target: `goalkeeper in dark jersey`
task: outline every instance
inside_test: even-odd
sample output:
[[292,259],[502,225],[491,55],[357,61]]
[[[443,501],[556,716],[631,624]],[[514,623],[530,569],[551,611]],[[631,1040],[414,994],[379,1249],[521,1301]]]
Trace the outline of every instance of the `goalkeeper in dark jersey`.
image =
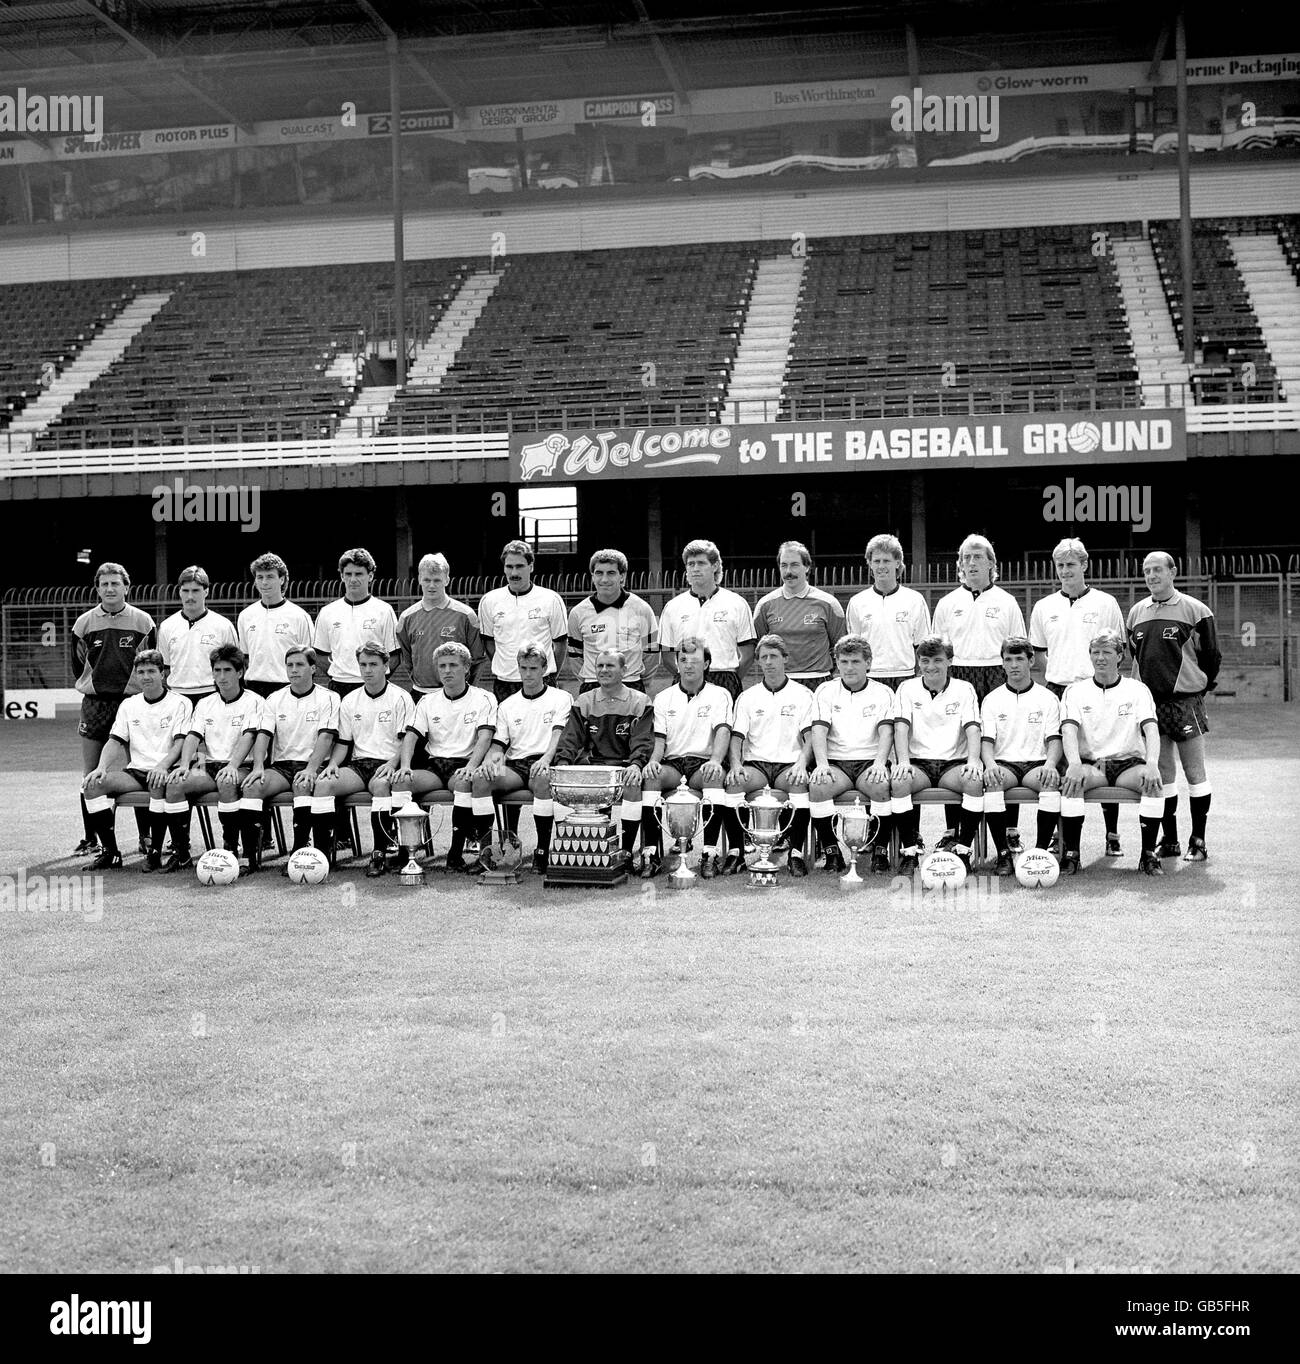
[[642,773],[654,750],[653,711],[649,697],[624,685],[623,679],[627,659],[621,651],[607,650],[599,654],[596,660],[597,689],[582,694],[574,701],[552,765],[608,765],[621,767],[623,787],[620,815],[623,850],[630,862],[642,816]]
[[[105,562],[96,569],[94,586],[100,603],[78,617],[73,626],[74,662],[77,670],[76,689],[82,696],[78,732],[82,740],[83,775],[96,770],[119,708],[127,696],[141,690],[133,672],[137,650],[153,648],[156,641],[155,623],[147,613],[126,602],[131,577],[120,563]],[[84,838],[73,851],[77,855],[100,851],[83,792],[80,797]],[[148,851],[149,811],[139,807],[136,811],[141,853]]]
[[1204,735],[1210,731],[1203,697],[1214,688],[1222,661],[1213,614],[1204,603],[1175,589],[1175,561],[1166,552],[1154,551],[1145,557],[1142,571],[1151,596],[1137,602],[1128,613],[1126,627],[1139,678],[1149,689],[1155,701],[1160,738],[1160,771],[1164,787],[1163,829],[1158,851],[1161,858],[1183,855],[1177,832],[1177,797],[1175,751],[1188,783],[1192,828],[1185,861],[1206,861],[1205,831],[1212,790],[1205,771]]

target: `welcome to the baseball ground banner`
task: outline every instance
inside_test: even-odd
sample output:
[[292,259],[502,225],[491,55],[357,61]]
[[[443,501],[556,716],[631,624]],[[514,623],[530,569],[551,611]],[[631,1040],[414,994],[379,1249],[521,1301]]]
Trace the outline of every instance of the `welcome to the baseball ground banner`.
[[657,426],[511,433],[511,480],[528,483],[689,475],[707,476],[825,472],[873,472],[902,468],[985,469],[1186,460],[1185,416],[1181,409],[1144,409],[1140,411],[1002,415],[963,419],[907,419],[854,423],[839,421],[753,425]]

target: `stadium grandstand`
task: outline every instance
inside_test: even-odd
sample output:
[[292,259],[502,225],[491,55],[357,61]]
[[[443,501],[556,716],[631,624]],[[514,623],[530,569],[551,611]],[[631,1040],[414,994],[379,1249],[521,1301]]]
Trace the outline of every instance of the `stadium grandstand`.
[[339,549],[368,544],[395,606],[413,601],[419,555],[441,549],[464,596],[493,587],[499,545],[521,531],[539,553],[539,579],[578,599],[592,549],[616,543],[630,558],[636,588],[657,607],[681,586],[681,546],[710,535],[751,602],[771,586],[775,546],[795,535],[814,550],[819,581],[844,597],[867,584],[862,545],[878,529],[900,535],[913,583],[932,599],[952,583],[956,545],[973,528],[998,544],[1004,580],[1029,595],[1051,581],[1050,548],[1064,533],[1083,536],[1124,601],[1148,547],[1170,548],[1192,588],[1256,626],[1238,661],[1242,696],[1293,697],[1291,620],[1300,550],[1282,488],[1300,448],[1300,66],[1295,19],[1260,10],[1227,27],[1101,0],[1019,7],[917,2],[792,9],[611,0],[544,7],[339,1],[270,7],[191,0],[15,0],[0,17],[0,526],[30,551],[5,592],[5,688],[14,694],[69,685],[66,650],[40,647],[42,623],[90,602],[89,564],[127,562],[140,600],[172,601],[178,568],[202,561],[227,607],[247,596],[247,562],[268,547],[285,556],[307,602],[326,599]]

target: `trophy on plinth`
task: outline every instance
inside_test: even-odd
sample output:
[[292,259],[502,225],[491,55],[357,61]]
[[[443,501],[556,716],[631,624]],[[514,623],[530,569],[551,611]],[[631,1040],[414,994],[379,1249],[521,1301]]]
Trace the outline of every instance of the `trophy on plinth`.
[[498,830],[495,842],[489,835],[480,852],[480,863],[485,869],[478,877],[479,884],[495,886],[517,885],[521,883],[522,844],[517,835],[511,832]]
[[694,838],[699,826],[701,814],[706,804],[684,787],[679,787],[657,807],[656,812],[661,828],[673,841],[672,852],[679,854],[678,865],[668,878],[668,884],[674,889],[687,889],[698,879],[686,863],[686,847]]
[[422,886],[426,884],[425,873],[416,855],[426,845],[428,821],[427,812],[415,803],[409,803],[393,811],[392,816],[398,828],[399,845],[409,854],[407,864],[400,870],[400,884],[404,886]]
[[781,836],[781,816],[786,807],[785,803],[777,800],[770,787],[764,786],[757,796],[746,800],[745,806],[749,813],[748,833],[759,852],[759,859],[750,865],[750,885],[756,887],[774,887],[780,868],[769,859],[772,848]]
[[543,883],[545,887],[565,886],[610,887],[625,884],[628,878],[626,861],[621,851],[619,826],[610,812],[623,787],[621,766],[554,766],[550,772],[550,788],[556,802],[570,808],[563,817],[556,817]]
[[879,828],[879,821],[862,803],[860,798],[855,796],[853,805],[836,812],[837,835],[849,853],[849,867],[846,874],[838,878],[840,885],[846,888],[864,884],[863,878],[858,874],[856,861],[858,854],[873,845]]

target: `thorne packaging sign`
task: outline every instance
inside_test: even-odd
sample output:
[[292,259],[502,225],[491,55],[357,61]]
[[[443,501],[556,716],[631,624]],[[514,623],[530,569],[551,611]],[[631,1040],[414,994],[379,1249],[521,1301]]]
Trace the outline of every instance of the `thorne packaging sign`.
[[895,469],[983,469],[1176,461],[1186,460],[1185,420],[1181,409],[1145,409],[1115,412],[1006,414],[960,419],[906,419],[877,421],[598,428],[511,433],[511,480],[526,483],[695,475],[707,476],[831,472],[873,473]]

